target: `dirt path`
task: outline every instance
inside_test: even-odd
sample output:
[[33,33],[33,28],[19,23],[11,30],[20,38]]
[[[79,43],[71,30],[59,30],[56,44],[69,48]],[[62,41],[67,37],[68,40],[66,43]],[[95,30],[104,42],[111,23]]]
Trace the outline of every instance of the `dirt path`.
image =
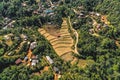
[[74,8],[73,11],[77,14],[79,14]]
[[79,36],[76,30],[72,27],[70,19],[70,17],[68,17],[68,21],[70,25],[70,29],[72,30],[74,35],[75,35],[76,39],[75,44],[75,51],[74,52],[78,54],[79,54],[78,50],[77,49],[78,40]]
[[116,40],[115,42],[118,47],[120,48],[120,44],[119,41]]
[[31,64],[30,60],[32,56],[32,52],[30,48],[27,55],[28,59],[27,64],[28,62],[27,66],[31,65]]
[[23,60],[22,62],[25,63],[27,63],[27,66],[30,66],[31,65],[31,61],[30,60],[33,55],[31,49],[29,49],[27,55],[26,56],[28,57],[28,61]]
[[15,51],[17,52],[15,53],[18,53],[23,45],[23,44],[27,42],[25,41],[21,42],[20,44]]
[[51,7],[52,5],[53,7],[52,1],[50,0]]

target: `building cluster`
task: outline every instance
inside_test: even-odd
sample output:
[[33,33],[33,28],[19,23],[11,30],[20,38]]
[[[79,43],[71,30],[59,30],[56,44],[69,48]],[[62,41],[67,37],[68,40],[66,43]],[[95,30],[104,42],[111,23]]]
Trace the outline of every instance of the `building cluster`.
[[15,35],[11,33],[11,34],[4,35],[4,40],[6,40],[7,41],[12,39],[13,41],[13,39],[18,41],[22,39],[25,41],[28,40],[28,36],[24,34],[22,34],[19,36],[13,36]]
[[24,34],[19,35],[21,36],[21,37],[24,41],[28,40],[28,36]]
[[45,1],[41,2],[43,1],[39,2],[38,1],[38,6],[39,8],[34,10],[33,13],[35,15],[39,15],[44,17],[48,16],[46,17],[49,17],[50,21],[49,19],[48,23],[53,24],[54,24],[52,20],[54,20],[57,14],[55,11],[55,8],[59,5],[59,1],[57,2],[51,2],[51,0],[47,0],[44,4],[43,2]]
[[[31,56],[30,60],[31,66],[36,66],[38,64],[39,60],[38,59],[38,55],[32,55],[32,58]],[[27,62],[29,59],[28,55],[27,57],[26,55],[23,60],[20,58],[18,58],[15,62],[16,65],[18,65],[22,63],[23,62]],[[50,57],[51,56],[46,56],[46,58],[50,65],[54,64],[53,58],[52,60]],[[58,67],[54,66],[52,68],[55,73],[60,74],[60,71]]]
[[101,19],[101,23],[97,23],[95,20],[95,23],[93,18],[93,24],[94,28],[90,29],[89,28],[89,33],[92,34],[101,30],[104,28],[107,28],[108,27],[108,23],[105,16],[100,16],[102,15],[96,12],[89,12],[90,16],[92,16],[92,17],[97,19]]
[[[37,66],[35,65],[39,62],[38,57],[38,55],[33,55],[31,51],[32,50],[36,48],[37,46],[37,42],[35,40],[34,42],[30,42],[32,43],[28,42],[29,46],[30,44],[28,54],[25,56],[23,60],[19,58],[19,59],[16,60],[17,62],[18,63],[14,62],[17,64],[19,64],[23,62],[28,62],[30,64],[28,65]],[[26,41],[26,36],[25,39]],[[23,38],[24,38],[24,37],[23,36]]]
[[102,15],[96,12],[90,12],[88,13],[92,16],[95,16],[100,17]]
[[37,44],[36,40],[34,43],[33,41],[30,45],[30,49],[32,50],[36,48]]
[[[51,56],[46,56],[46,58],[48,61],[50,65],[54,64],[53,58],[52,60],[50,57]],[[55,73],[60,74],[60,71],[58,67],[54,66],[52,67]]]
[[[34,56],[36,55],[33,55],[30,60],[30,62],[32,66],[36,66],[39,61],[38,59],[38,55]],[[15,62],[16,65],[18,65],[23,62],[27,62],[29,59],[27,55],[26,58],[25,56],[23,60],[20,58],[18,58]]]
[[[54,15],[55,14],[53,9],[54,9],[57,3],[58,2],[52,3],[51,1],[47,1],[47,3],[46,1],[44,5],[42,2],[38,2],[38,4],[39,8],[33,11],[33,14],[38,14],[44,17],[48,15]],[[46,5],[45,6],[45,4],[46,4]]]

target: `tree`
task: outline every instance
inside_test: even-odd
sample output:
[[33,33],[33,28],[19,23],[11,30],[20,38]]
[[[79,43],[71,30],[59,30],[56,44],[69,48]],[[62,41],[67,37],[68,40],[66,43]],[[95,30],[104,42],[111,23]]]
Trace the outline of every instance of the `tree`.
[[119,72],[120,72],[120,66],[116,64],[117,65],[113,65],[113,70]]
[[104,41],[101,42],[101,47],[104,49],[116,49],[117,47],[114,40],[108,39],[110,38],[106,38],[102,40]]
[[0,50],[0,55],[1,57],[4,53],[4,49],[2,47]]

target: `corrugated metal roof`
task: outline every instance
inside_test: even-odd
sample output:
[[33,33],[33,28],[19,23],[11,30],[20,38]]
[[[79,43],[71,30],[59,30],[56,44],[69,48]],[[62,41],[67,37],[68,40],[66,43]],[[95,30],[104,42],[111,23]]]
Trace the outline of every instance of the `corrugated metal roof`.
[[55,62],[48,56],[46,56],[46,57],[50,64],[53,64]]

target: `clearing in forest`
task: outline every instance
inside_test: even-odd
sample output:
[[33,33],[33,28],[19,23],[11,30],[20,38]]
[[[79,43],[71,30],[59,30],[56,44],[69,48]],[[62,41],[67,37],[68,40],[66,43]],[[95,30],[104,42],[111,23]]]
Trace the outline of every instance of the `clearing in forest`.
[[[69,28],[70,24],[71,26],[70,17],[68,21],[66,18],[63,18],[63,21],[61,29],[57,29],[53,27],[55,26],[45,25],[45,29],[43,28],[41,28],[38,30],[40,33],[42,35],[50,42],[53,48],[57,54],[59,56],[65,61],[70,61],[72,65],[73,64],[79,63],[77,65],[80,67],[84,68],[89,62],[89,60],[83,60],[79,59],[73,55],[78,53],[77,50],[77,46],[78,40],[75,41],[71,36],[71,34],[69,31],[70,26]],[[73,34],[77,37],[78,37],[78,35],[77,31],[75,31],[72,27],[71,29],[73,33],[72,34]],[[72,48],[75,47],[75,49]],[[47,30],[46,28],[47,26]],[[75,38],[77,39],[79,38]]]
[[73,55],[74,51],[72,48],[73,44],[74,46],[74,41],[71,36],[69,32],[68,33],[68,28],[67,19],[65,18],[64,17],[61,29],[57,29],[53,26],[47,25],[44,26],[48,28],[46,29],[47,28],[43,29],[44,28],[39,29],[39,31],[51,44],[53,48],[57,54],[58,55],[64,60],[67,61],[72,61],[74,57]]

